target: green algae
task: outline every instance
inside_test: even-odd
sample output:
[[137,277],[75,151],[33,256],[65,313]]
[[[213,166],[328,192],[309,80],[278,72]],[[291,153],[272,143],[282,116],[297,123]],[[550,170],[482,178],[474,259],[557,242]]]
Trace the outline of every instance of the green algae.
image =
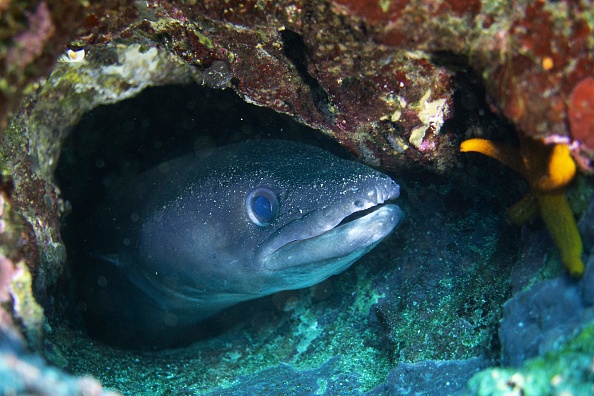
[[23,262],[16,263],[17,270],[15,276],[13,276],[12,285],[13,308],[16,314],[23,322],[22,326],[25,334],[31,345],[36,348],[40,348],[39,342],[42,340],[43,327],[45,318],[43,309],[36,300],[33,295],[33,279],[29,270]]
[[447,202],[451,199],[456,205],[444,211],[447,215],[415,210],[415,227],[405,228],[407,242],[398,256],[395,273],[402,273],[398,298],[382,306],[381,313],[389,330],[389,339],[393,344],[392,361],[413,363],[429,360],[467,359],[483,354],[496,355],[494,341],[501,310],[501,304],[505,301],[509,286],[508,274],[517,254],[518,245],[514,240],[516,231],[505,224],[504,216],[490,212],[483,198],[480,206],[471,202],[476,198],[460,196],[451,187],[451,183],[423,189],[416,189],[414,184],[407,183],[406,191],[410,194],[414,203],[416,193],[428,194],[428,190],[435,189],[435,199]]
[[[256,327],[244,325],[210,340],[200,341],[184,348],[155,352],[139,352],[118,350],[95,342],[80,333],[73,335],[71,330],[63,326],[56,329],[50,338],[62,348],[69,360],[72,372],[79,375],[90,374],[99,379],[105,387],[115,389],[125,394],[135,394],[149,391],[158,394],[172,394],[179,389],[198,394],[218,389],[228,389],[237,385],[242,376],[259,373],[283,363],[298,371],[315,369],[336,357],[336,373],[359,373],[357,389],[361,391],[369,390],[384,381],[391,367],[386,354],[371,345],[377,336],[369,327],[364,312],[353,314],[357,309],[349,310],[345,308],[332,323],[320,323],[319,319],[330,307],[325,301],[313,302],[307,291],[302,291],[297,306],[288,314],[267,323],[258,323]],[[326,385],[333,382],[335,378],[325,378]],[[326,386],[320,384],[318,392]],[[363,293],[359,299],[367,299]],[[360,301],[357,305],[364,306],[364,302]]]
[[391,4],[390,5],[391,1],[389,0],[380,0],[379,3],[379,5],[382,10],[382,12],[387,13],[389,9]]

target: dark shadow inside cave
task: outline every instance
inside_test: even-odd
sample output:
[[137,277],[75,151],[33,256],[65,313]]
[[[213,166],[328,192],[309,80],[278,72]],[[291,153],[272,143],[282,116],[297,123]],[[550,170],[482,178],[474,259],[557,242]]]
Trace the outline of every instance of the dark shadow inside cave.
[[[100,106],[87,113],[70,132],[63,145],[55,176],[56,181],[69,210],[62,218],[61,232],[68,254],[66,282],[73,280],[74,286],[69,300],[64,302],[74,326],[85,329],[92,337],[117,346],[145,348],[138,333],[122,338],[119,326],[127,326],[123,323],[111,323],[99,313],[89,312],[84,296],[97,285],[98,279],[88,276],[90,268],[99,264],[84,248],[87,231],[92,229],[92,212],[105,198],[109,187],[163,162],[194,151],[252,139],[276,139],[293,140],[321,147],[343,157],[348,157],[349,153],[337,143],[321,133],[298,123],[285,115],[246,103],[230,90],[217,90],[195,85],[183,86],[169,86],[146,89],[136,97],[111,105]],[[180,344],[215,335],[257,314],[275,310],[266,296],[262,301],[249,302],[204,322],[185,340],[179,340]]]

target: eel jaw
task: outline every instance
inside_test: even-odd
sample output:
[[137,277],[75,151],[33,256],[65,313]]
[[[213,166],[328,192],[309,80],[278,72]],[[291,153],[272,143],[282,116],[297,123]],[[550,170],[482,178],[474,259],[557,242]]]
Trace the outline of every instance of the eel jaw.
[[345,270],[356,260],[375,246],[391,232],[403,220],[403,212],[397,205],[391,204],[376,206],[367,214],[362,217],[342,223],[318,235],[304,239],[291,241],[277,249],[265,259],[264,268],[271,272],[282,271],[283,277],[290,280],[290,289],[296,289],[310,286]]

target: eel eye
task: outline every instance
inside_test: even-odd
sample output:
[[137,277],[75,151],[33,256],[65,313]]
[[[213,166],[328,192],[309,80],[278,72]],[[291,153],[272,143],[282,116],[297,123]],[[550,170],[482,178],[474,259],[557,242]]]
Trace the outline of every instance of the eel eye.
[[279,205],[277,195],[271,190],[265,187],[261,187],[252,191],[248,196],[246,200],[246,208],[249,219],[255,224],[262,227],[269,226],[276,216],[277,214]]

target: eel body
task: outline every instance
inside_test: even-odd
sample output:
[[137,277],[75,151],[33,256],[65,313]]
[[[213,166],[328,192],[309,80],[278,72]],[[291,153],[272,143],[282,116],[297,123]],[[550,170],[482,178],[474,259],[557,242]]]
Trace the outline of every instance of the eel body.
[[280,291],[309,287],[343,271],[387,236],[404,217],[399,207],[386,201],[399,197],[399,187],[390,177],[359,163],[341,159],[316,147],[285,141],[263,140],[235,144],[203,152],[194,153],[163,163],[133,179],[123,187],[113,189],[96,217],[88,248],[95,259],[85,287],[86,303],[93,319],[90,326],[108,327],[125,344],[135,341],[152,345],[172,345],[198,323],[232,305]]

